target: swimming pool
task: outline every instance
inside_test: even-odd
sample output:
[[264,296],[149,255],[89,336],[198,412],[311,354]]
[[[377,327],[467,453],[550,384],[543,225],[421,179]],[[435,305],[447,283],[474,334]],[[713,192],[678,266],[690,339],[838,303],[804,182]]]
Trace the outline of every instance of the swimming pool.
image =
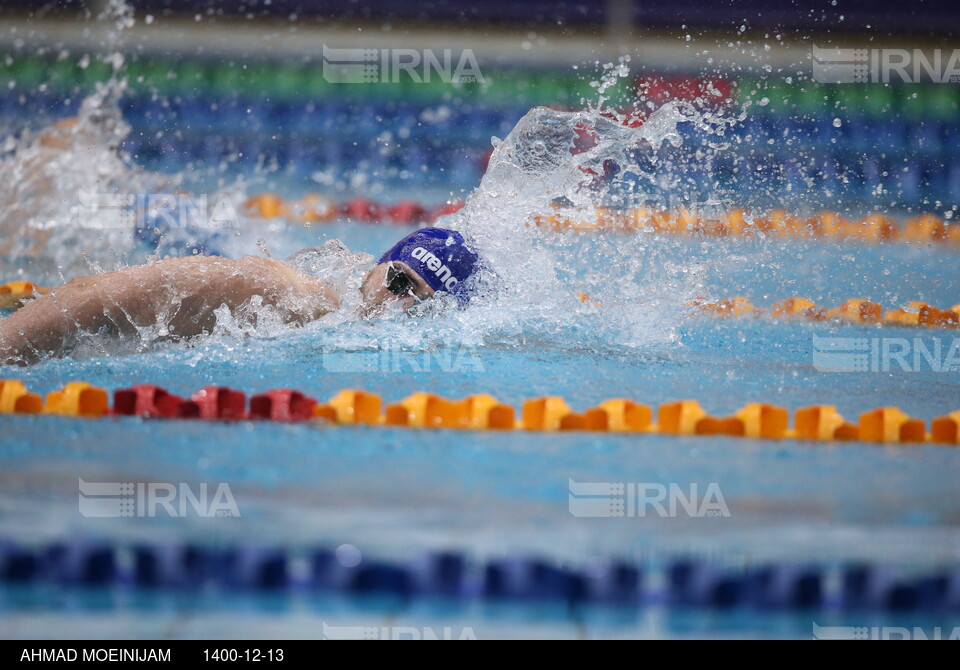
[[[960,605],[959,450],[948,446],[567,431],[470,431],[296,423],[2,415],[0,421],[0,604],[10,635],[194,637],[420,635],[495,637],[838,636],[864,626],[951,629]],[[477,234],[493,256],[492,291],[466,310],[438,309],[417,320],[398,314],[361,321],[348,309],[296,331],[224,317],[213,334],[188,344],[166,342],[153,331],[134,343],[94,342],[67,358],[2,371],[42,395],[79,380],[113,391],[148,382],[185,397],[210,384],[256,393],[290,387],[324,402],[343,389],[364,389],[394,404],[417,390],[453,399],[486,392],[518,411],[527,398],[561,396],[578,412],[616,397],[651,405],[694,398],[714,417],[729,416],[750,401],[788,408],[834,404],[849,422],[875,407],[895,406],[926,423],[959,409],[955,329],[756,318],[711,318],[692,303],[742,296],[761,308],[800,295],[828,308],[857,297],[894,309],[914,300],[949,309],[960,295],[955,249],[932,241],[890,244],[786,239],[759,231],[742,239],[631,230],[552,231],[531,226],[530,215],[578,212],[594,200],[611,208],[700,206],[705,220],[742,203],[796,205],[810,213],[825,203],[851,215],[875,208],[896,218],[919,213],[938,192],[937,213],[949,220],[956,191],[954,93],[937,94],[933,121],[887,120],[881,106],[847,112],[842,89],[829,89],[832,113],[819,87],[789,110],[791,96],[744,77],[737,95],[771,100],[740,118],[665,104],[639,121],[611,113],[528,110],[563,88],[556,73],[532,73],[536,100],[472,92],[434,104],[413,99],[352,101],[299,99],[309,68],[272,65],[280,74],[251,87],[280,97],[260,106],[223,71],[226,102],[168,89],[169,100],[127,92],[115,103],[136,130],[124,139],[136,165],[176,172],[192,193],[238,191],[241,202],[259,189],[297,197],[309,189],[436,205],[451,193],[466,196],[481,176],[488,137],[500,135],[477,196],[448,220]],[[332,238],[375,258],[412,226],[254,218],[243,213],[239,233],[223,242],[225,254],[267,253],[277,258]],[[147,260],[154,249],[136,245],[126,229],[50,246],[41,259],[3,259],[32,273],[16,277],[52,284],[81,272]],[[200,514],[193,506],[99,517],[84,515],[86,485],[143,485],[172,486],[180,497],[226,483],[235,507],[229,514]],[[818,363],[817,338],[849,338],[848,346],[891,346],[938,351],[937,365],[919,356],[861,372],[826,372]],[[634,486],[703,498],[711,485],[723,495],[720,515],[631,505]],[[580,507],[581,484],[598,485],[591,497],[614,499],[616,515]],[[168,177],[122,171],[108,176],[136,190]],[[234,182],[245,153],[277,164]],[[79,102],[54,97],[37,105],[72,114]],[[378,152],[384,126],[406,141]],[[913,97],[877,93],[908,114]],[[18,114],[26,102],[9,94],[0,102]],[[913,172],[894,174],[890,166],[906,157]],[[867,155],[881,144],[889,150],[881,162]],[[717,133],[735,146],[717,149]]]

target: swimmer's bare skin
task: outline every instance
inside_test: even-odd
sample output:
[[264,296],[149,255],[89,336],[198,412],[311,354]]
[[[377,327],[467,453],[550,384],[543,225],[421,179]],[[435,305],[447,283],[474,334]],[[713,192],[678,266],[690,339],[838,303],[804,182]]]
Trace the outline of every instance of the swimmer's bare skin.
[[262,297],[262,304],[274,307],[286,323],[301,326],[338,308],[339,300],[327,284],[278,261],[258,257],[246,256],[237,260],[214,257],[196,257],[168,259],[109,273],[75,279],[31,302],[14,314],[0,321],[0,363],[28,365],[47,356],[62,355],[75,346],[81,334],[104,332],[120,335],[134,333],[135,329],[161,324],[176,338],[190,337],[211,331],[216,321],[214,311],[225,304],[232,312],[257,296]]

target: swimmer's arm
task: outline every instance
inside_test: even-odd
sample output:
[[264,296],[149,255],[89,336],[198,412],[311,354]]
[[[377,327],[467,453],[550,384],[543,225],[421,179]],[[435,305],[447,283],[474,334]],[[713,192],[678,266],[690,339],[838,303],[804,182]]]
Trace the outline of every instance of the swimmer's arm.
[[47,355],[60,353],[74,344],[81,328],[93,331],[99,330],[104,304],[94,285],[94,278],[81,278],[69,282],[48,294],[34,300],[7,318],[0,320],[0,361],[4,364],[32,364]]
[[168,260],[95,276],[76,279],[31,302],[14,314],[0,321],[0,362],[28,364],[50,355],[59,355],[75,346],[81,333],[135,334],[137,328],[163,325],[176,337],[188,337],[212,330],[216,319],[214,311],[223,304],[232,310],[257,296],[277,311],[285,322],[300,326],[338,308],[338,299],[327,285],[280,262],[253,257],[236,260],[195,257]]

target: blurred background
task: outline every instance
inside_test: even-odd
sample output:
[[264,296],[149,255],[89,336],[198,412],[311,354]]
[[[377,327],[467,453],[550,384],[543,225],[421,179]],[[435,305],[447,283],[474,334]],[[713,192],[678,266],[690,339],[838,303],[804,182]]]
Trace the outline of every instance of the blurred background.
[[[960,12],[956,3],[918,2],[886,6],[863,0],[795,0],[772,7],[759,0],[736,0],[696,6],[674,1],[610,0],[571,2],[468,0],[338,2],[297,0],[212,1],[208,0],[130,0],[133,20],[118,18],[122,4],[110,2],[7,0],[0,11],[0,129],[6,136],[75,113],[82,99],[117,66],[130,87],[120,104],[133,131],[122,146],[135,162],[156,171],[183,172],[192,188],[218,187],[234,176],[295,197],[312,190],[328,195],[397,199],[413,188],[430,205],[463,197],[480,181],[494,136],[502,138],[533,105],[571,110],[597,104],[603,68],[626,56],[629,71],[603,92],[606,106],[642,119],[650,108],[674,98],[741,118],[731,134],[731,147],[705,160],[676,160],[687,189],[738,205],[861,212],[878,208],[891,212],[950,212],[960,200],[960,84],[818,84],[811,79],[811,47],[845,46],[926,49],[955,46]],[[381,66],[370,81],[339,83],[324,67],[323,49],[406,50],[452,56],[454,70],[465,51],[472,55],[467,74],[416,82],[409,72]],[[702,138],[686,144],[703,151]]]

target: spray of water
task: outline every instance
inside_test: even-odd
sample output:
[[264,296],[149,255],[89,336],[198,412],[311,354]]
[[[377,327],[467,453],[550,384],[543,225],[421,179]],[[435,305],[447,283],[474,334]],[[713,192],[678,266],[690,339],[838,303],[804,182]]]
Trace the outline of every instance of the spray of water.
[[[120,209],[98,211],[96,222],[82,220],[81,194],[106,194],[127,192],[132,189],[142,192],[166,192],[177,186],[178,180],[146,172],[122,157],[117,148],[130,130],[120,113],[118,102],[124,91],[123,81],[114,79],[98,86],[96,91],[84,100],[76,117],[64,120],[39,132],[6,140],[6,155],[0,162],[0,256],[33,276],[49,275],[52,270],[68,275],[97,269],[99,265],[118,262],[108,250],[129,250],[131,243],[130,223],[121,220],[123,213]],[[81,250],[88,250],[93,267],[84,261]]]
[[[104,33],[105,54],[100,58],[111,67],[111,76],[82,101],[76,116],[65,118],[48,127],[7,137],[0,147],[0,269],[4,277],[19,275],[41,283],[56,284],[68,277],[105,271],[163,256],[192,253],[195,240],[215,235],[219,224],[217,208],[197,213],[202,229],[175,226],[154,237],[150,245],[141,239],[153,235],[150,229],[163,194],[183,194],[184,173],[167,174],[148,171],[135,163],[121,148],[132,129],[123,117],[120,104],[128,88],[125,72],[126,34],[135,23],[132,7],[121,0],[110,0],[98,18]],[[235,180],[208,198],[210,204],[226,203],[230,214],[224,223],[235,224],[245,196],[242,180]],[[219,251],[253,250],[253,244],[235,246],[236,231],[228,228],[218,234]],[[134,231],[141,228],[140,240]]]
[[[566,112],[539,107],[528,112],[504,140],[494,139],[495,149],[481,183],[462,210],[446,223],[468,233],[485,260],[485,271],[478,279],[481,297],[472,314],[492,332],[523,332],[532,324],[542,331],[565,332],[572,316],[591,325],[585,330],[601,342],[632,345],[672,338],[681,313],[676,309],[688,298],[701,293],[701,269],[683,260],[676,247],[650,246],[647,236],[617,232],[585,236],[536,226],[537,218],[555,215],[591,220],[600,205],[624,211],[637,205],[666,209],[679,201],[690,207],[710,208],[723,205],[717,193],[691,194],[678,185],[665,196],[659,185],[662,167],[669,160],[676,171],[679,155],[689,161],[703,161],[702,149],[723,150],[723,138],[737,118],[699,110],[690,104],[668,103],[650,112],[642,123],[635,123],[643,101],[633,110],[620,111],[606,107],[603,93],[619,79],[630,75],[624,59],[615,66],[609,66],[598,87],[598,102],[582,111]],[[704,139],[704,147],[682,147],[681,123],[694,128]],[[585,304],[577,298],[584,293],[591,299]]]

